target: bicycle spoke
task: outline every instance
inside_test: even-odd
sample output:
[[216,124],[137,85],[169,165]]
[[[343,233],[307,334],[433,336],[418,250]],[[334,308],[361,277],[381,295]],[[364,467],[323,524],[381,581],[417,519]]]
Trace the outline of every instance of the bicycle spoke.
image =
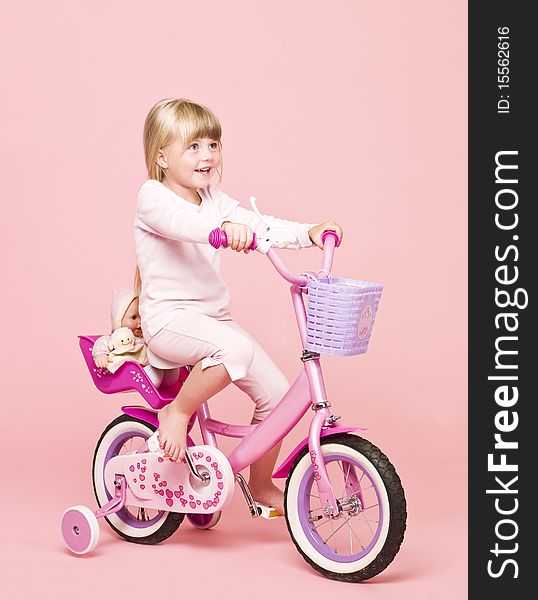
[[374,535],[374,531],[373,531],[369,521],[363,518],[362,519],[360,513],[358,516],[359,520],[360,520],[366,523],[372,534],[373,535]]
[[[328,519],[330,520],[331,528],[333,532],[331,536],[329,536],[329,538],[326,540],[330,539],[330,537],[334,536],[334,535],[336,532],[334,529],[334,524],[332,519]],[[334,550],[336,553],[338,552],[336,543],[334,549]]]
[[336,534],[342,527],[346,525],[347,521],[348,520],[344,520],[344,522],[339,526],[335,529],[334,530],[333,520],[331,519],[330,521],[333,528],[333,533],[325,540],[322,541],[326,544],[328,540]]
[[347,499],[348,494],[347,493],[348,478],[350,471],[351,467],[352,466],[347,463],[346,462],[347,469],[347,473],[344,469],[340,462],[338,462],[339,465],[341,469],[344,476],[344,488],[342,493],[342,497]]
[[362,543],[360,539],[355,531],[349,522],[352,519],[348,519],[347,522],[350,529],[350,530],[357,540],[362,550],[366,549],[365,548]]
[[379,504],[377,503],[367,507],[363,507],[362,512],[364,512],[366,510],[373,508],[377,506],[379,506]]
[[[365,550],[365,547],[362,542],[357,533],[350,522],[352,518],[344,518],[344,522],[335,529],[333,519],[330,520],[331,528],[331,534],[325,539],[321,536],[324,544],[327,545],[328,541],[341,529],[347,525],[349,532],[349,539],[350,555],[354,554],[353,553],[353,536],[360,546],[361,550]],[[317,529],[322,525],[327,523],[327,521],[323,521],[320,525],[312,526],[313,531]],[[338,554],[337,546],[335,543],[334,550]]]

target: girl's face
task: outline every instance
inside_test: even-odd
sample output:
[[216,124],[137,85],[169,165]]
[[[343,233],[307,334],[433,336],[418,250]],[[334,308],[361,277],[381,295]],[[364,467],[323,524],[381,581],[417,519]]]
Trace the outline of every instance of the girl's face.
[[194,190],[208,186],[211,178],[221,165],[221,152],[220,143],[216,140],[208,138],[194,139],[185,150],[182,140],[177,140],[160,150],[157,162],[165,169],[166,183],[171,187],[179,190],[183,189]]
[[142,337],[141,322],[141,318],[139,314],[139,301],[136,297],[131,303],[125,313],[121,322],[121,327],[127,327],[132,330],[136,337]]

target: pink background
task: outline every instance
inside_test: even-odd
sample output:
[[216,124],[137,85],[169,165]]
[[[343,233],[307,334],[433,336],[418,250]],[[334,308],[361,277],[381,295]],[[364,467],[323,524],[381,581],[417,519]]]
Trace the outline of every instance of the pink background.
[[[284,523],[250,519],[239,490],[216,530],[198,533],[186,521],[174,537],[156,548],[122,543],[103,522],[99,548],[90,556],[76,559],[63,548],[58,525],[63,510],[74,503],[95,507],[90,478],[91,457],[101,431],[134,396],[106,397],[93,389],[77,346],[76,335],[106,332],[111,288],[130,285],[134,268],[132,224],[136,193],[145,176],[141,139],[143,120],[152,103],[166,96],[183,96],[210,105],[220,117],[224,131],[224,190],[245,204],[254,193],[263,211],[296,220],[336,220],[345,227],[345,241],[336,257],[335,274],[383,282],[385,289],[369,351],[365,356],[322,360],[334,411],[345,423],[367,425],[367,436],[390,456],[405,484],[410,520],[404,545],[391,567],[376,579],[352,592],[364,598],[463,598],[466,591],[466,3],[419,0],[376,2],[357,0],[270,2],[95,1],[85,3],[52,1],[5,5],[2,20],[1,160],[3,168],[1,238],[4,275],[1,312],[3,320],[2,534],[2,586],[12,597],[107,598],[120,589],[139,593],[197,591],[196,578],[202,578],[204,596],[240,597],[268,598],[285,589],[314,597],[349,591],[349,585],[322,579],[304,563],[290,542]],[[225,254],[223,271],[232,291],[234,316],[264,344],[290,379],[298,372],[300,351],[287,288],[262,256]],[[212,403],[216,417],[244,423],[251,414],[250,400],[231,387]],[[316,269],[321,256],[316,250],[284,254],[294,270]],[[306,431],[305,420],[285,442],[281,459]]]

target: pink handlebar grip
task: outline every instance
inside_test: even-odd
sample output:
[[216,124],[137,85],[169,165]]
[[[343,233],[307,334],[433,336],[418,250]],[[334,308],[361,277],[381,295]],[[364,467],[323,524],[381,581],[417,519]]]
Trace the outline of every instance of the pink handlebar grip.
[[336,233],[337,232],[330,231],[326,231],[322,234],[321,239],[323,244],[325,244],[326,239],[330,236],[330,237],[334,237],[335,245],[337,248],[340,244],[340,239]]
[[[208,240],[210,245],[217,249],[221,247],[228,248],[228,243],[226,234],[221,228],[216,228],[210,232]],[[249,248],[250,250],[254,250],[258,247],[256,235],[253,231],[253,240]]]

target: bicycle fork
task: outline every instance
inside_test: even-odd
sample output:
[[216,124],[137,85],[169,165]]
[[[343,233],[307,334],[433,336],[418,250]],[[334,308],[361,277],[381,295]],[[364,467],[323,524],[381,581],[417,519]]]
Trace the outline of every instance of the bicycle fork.
[[312,408],[316,413],[311,423],[308,438],[308,444],[310,457],[317,487],[325,516],[334,518],[339,514],[340,508],[336,499],[332,485],[329,478],[321,450],[320,438],[321,429],[331,417],[329,409],[330,404],[327,400],[312,405]]
[[337,501],[326,467],[321,450],[321,428],[335,420],[329,411],[330,403],[327,398],[318,353],[311,352],[304,350],[301,359],[304,365],[309,382],[312,398],[318,400],[313,402],[311,408],[315,411],[315,415],[310,425],[308,439],[308,447],[314,476],[325,516],[331,518],[338,517],[341,509]]
[[332,416],[329,410],[330,402],[323,401],[312,405],[312,409],[316,412],[309,429],[308,445],[314,476],[325,516],[331,518],[337,518],[342,511],[354,513],[361,510],[363,501],[359,483],[355,470],[352,466],[347,466],[347,473],[344,473],[345,483],[345,496],[353,496],[353,500],[342,502],[338,501],[334,493],[334,489],[329,477],[321,449],[321,429],[329,423],[333,423],[338,417]]

